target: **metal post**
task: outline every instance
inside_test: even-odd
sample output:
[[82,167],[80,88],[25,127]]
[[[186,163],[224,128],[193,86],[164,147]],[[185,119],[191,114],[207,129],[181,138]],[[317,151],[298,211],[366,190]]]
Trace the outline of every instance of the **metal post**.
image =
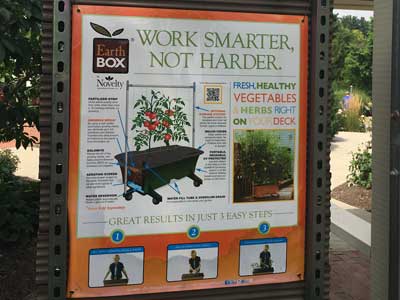
[[397,141],[398,123],[396,111],[399,107],[397,103],[398,99],[398,82],[399,78],[398,59],[398,36],[399,32],[398,15],[398,0],[382,0],[373,2],[375,14],[374,22],[373,80],[372,85],[373,112],[372,141],[372,175],[373,179],[372,194],[371,259],[371,299],[390,300],[399,298],[399,265],[398,208],[398,177],[397,173],[398,165]]
[[305,278],[306,282],[306,300],[316,300],[329,299],[329,243],[330,221],[330,182],[329,169],[330,142],[328,136],[330,106],[329,95],[329,58],[331,1],[312,1],[313,5],[311,32],[310,74],[309,89],[310,97],[308,102],[309,108],[308,160],[308,167],[307,178],[308,182],[307,191],[306,264]]
[[[390,225],[389,236],[390,243],[389,252],[389,299],[399,299],[400,295],[400,289],[399,285],[400,277],[400,261],[399,257],[400,243],[399,233],[400,231],[400,220],[399,222],[400,208],[399,202],[400,194],[400,142],[400,92],[399,83],[400,75],[400,58],[399,56],[400,42],[399,36],[400,32],[399,18],[400,18],[400,0],[395,0],[393,3],[392,28],[391,39],[392,48],[391,55],[392,64],[391,75],[391,94],[390,105],[391,113],[390,134],[390,191],[390,210],[389,227]],[[382,189],[382,186],[377,187]]]

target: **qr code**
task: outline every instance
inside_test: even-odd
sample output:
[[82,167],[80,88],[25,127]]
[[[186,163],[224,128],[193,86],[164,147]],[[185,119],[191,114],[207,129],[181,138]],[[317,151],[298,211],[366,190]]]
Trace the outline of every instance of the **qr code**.
[[214,87],[205,87],[205,102],[208,103],[222,103],[222,88],[213,86]]

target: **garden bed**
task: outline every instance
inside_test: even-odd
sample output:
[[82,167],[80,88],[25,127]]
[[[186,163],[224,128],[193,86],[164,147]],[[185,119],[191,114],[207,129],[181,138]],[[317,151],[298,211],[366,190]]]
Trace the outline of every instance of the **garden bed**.
[[355,207],[367,210],[367,211],[371,211],[372,207],[372,190],[368,189],[358,186],[352,185],[354,186],[349,186],[345,183],[333,189],[331,194],[332,198],[338,200]]
[[35,299],[35,293],[36,289],[35,282],[35,252],[36,239],[33,239],[28,245],[24,244],[6,246],[0,244],[0,300],[31,300]]

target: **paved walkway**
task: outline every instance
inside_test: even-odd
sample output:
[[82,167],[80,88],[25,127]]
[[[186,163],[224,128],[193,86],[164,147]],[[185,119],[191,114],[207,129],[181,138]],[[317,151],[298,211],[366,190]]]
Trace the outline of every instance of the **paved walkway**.
[[330,300],[366,300],[370,299],[370,285],[369,258],[358,251],[354,250],[334,251],[332,250],[330,254],[331,275],[330,296]]
[[346,178],[348,173],[348,170],[352,156],[351,154],[356,151],[363,144],[371,140],[371,136],[370,133],[346,132],[339,132],[334,138],[331,145],[331,157],[330,155],[331,163],[330,161],[332,175],[331,182],[331,188],[333,189],[341,184],[346,182]]
[[355,249],[338,237],[331,233],[330,246],[330,264],[331,270],[330,274],[331,278],[330,291],[330,300],[366,300],[370,299],[370,283],[369,260],[368,256]]
[[[330,261],[331,271],[330,300],[366,300],[370,299],[370,285],[369,256],[355,248],[360,249],[370,244],[370,214],[354,207],[333,199],[331,211],[332,215],[332,230],[338,232],[342,233],[340,238],[332,232],[330,243]],[[359,146],[370,140],[370,134],[365,133],[339,132],[332,142],[331,151],[331,170],[332,176],[331,181],[332,185],[332,189],[346,182],[346,178],[348,173],[348,167],[351,160],[351,153],[357,150]],[[352,231],[351,233],[359,237],[355,239],[343,239],[345,231]],[[361,243],[357,243],[358,238]]]

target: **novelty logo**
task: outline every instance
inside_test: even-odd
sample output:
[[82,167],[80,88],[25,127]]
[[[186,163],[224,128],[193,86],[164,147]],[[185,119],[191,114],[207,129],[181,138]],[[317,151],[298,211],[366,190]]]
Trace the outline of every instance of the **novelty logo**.
[[116,30],[112,33],[102,26],[91,22],[90,24],[93,30],[98,33],[109,38],[93,38],[93,73],[128,73],[129,63],[129,39],[124,39],[112,38],[119,35],[125,30],[123,28]]
[[122,81],[120,81],[109,75],[103,78],[98,77],[96,82],[97,84],[97,88],[100,89],[122,89],[124,84]]

